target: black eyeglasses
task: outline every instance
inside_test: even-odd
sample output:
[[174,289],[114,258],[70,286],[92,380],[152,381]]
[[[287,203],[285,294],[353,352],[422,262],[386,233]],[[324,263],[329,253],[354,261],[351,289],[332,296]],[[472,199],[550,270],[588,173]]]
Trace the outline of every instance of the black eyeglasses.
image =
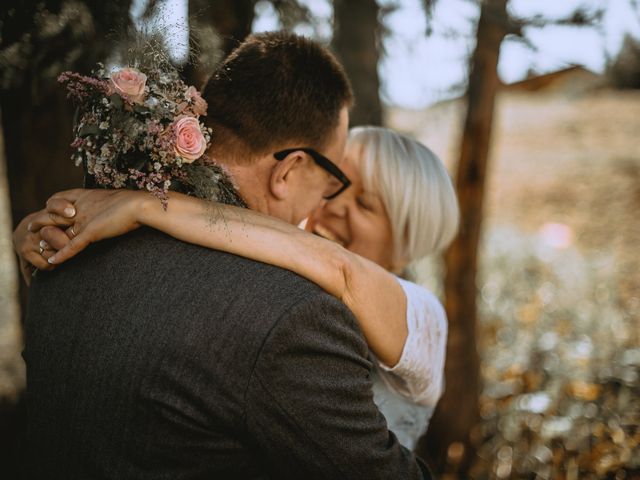
[[329,186],[330,190],[329,193],[323,196],[324,199],[329,200],[336,197],[352,184],[351,182],[347,177],[332,161],[315,150],[310,148],[293,148],[284,150],[274,153],[275,158],[280,161],[285,159],[290,154],[296,151],[301,151],[306,153],[313,159],[316,164],[332,175],[339,183],[334,182]]

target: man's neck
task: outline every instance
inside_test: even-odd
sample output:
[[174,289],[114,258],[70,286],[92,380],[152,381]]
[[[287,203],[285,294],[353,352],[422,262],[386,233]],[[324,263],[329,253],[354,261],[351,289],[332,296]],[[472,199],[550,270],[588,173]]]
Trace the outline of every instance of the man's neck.
[[248,208],[265,214],[270,215],[268,196],[265,186],[261,182],[262,176],[258,166],[253,164],[240,164],[233,162],[226,163],[222,158],[217,161],[223,165],[225,169],[230,175],[232,181],[236,187],[237,192]]
[[236,206],[244,208],[248,208],[248,205],[239,192],[231,173],[227,168],[217,164],[213,166],[215,182],[213,188],[208,196],[215,197],[216,201],[224,204]]

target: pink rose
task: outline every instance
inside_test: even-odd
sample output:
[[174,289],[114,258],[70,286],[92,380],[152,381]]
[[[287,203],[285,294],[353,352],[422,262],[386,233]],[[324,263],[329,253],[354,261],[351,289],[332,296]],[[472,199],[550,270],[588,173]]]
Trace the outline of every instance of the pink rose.
[[187,97],[193,105],[193,110],[196,115],[206,115],[208,106],[207,102],[203,99],[199,91],[193,86],[189,86],[186,93]]
[[144,96],[144,92],[147,76],[135,68],[124,68],[111,74],[111,82],[116,93],[134,103],[142,103]]
[[198,120],[193,117],[183,116],[177,120],[174,125],[175,139],[175,153],[182,157],[185,163],[191,163],[201,157],[204,153],[206,149],[206,140],[203,135]]

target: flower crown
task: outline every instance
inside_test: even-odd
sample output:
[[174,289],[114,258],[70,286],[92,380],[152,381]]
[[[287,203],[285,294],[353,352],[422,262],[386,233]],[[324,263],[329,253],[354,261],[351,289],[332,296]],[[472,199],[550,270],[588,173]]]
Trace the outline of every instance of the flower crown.
[[232,189],[232,185],[225,185],[226,178],[222,169],[205,155],[210,144],[211,130],[200,121],[200,117],[206,115],[207,104],[195,87],[186,85],[175,70],[153,68],[145,73],[135,68],[127,67],[107,74],[101,64],[99,69],[89,77],[72,72],[63,72],[57,79],[66,86],[68,95],[78,106],[74,123],[74,139],[71,146],[74,150],[72,157],[76,164],[85,166],[85,186],[143,189],[158,197],[166,208],[168,190],[175,190],[214,200],[220,200],[221,188]]

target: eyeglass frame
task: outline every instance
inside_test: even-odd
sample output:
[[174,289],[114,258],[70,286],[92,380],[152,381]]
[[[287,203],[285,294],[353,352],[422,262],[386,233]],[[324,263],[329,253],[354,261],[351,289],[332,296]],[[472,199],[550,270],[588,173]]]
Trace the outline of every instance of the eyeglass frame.
[[312,148],[304,147],[299,147],[297,148],[291,148],[279,151],[273,154],[274,158],[279,161],[283,160],[290,154],[296,151],[301,151],[308,154],[313,159],[316,164],[329,173],[336,179],[341,182],[342,186],[338,191],[328,196],[323,197],[326,201],[335,198],[350,186],[351,182],[349,179],[336,164],[329,159]]

